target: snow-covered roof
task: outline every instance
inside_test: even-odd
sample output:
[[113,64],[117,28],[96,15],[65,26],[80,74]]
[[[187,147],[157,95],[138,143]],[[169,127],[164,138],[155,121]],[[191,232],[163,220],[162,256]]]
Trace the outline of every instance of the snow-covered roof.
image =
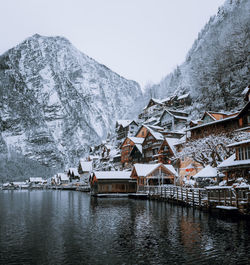
[[141,164],[137,163],[133,165],[135,166],[134,167],[138,176],[142,177],[146,177],[147,176],[157,169],[159,167],[162,165],[164,167],[169,171],[176,176],[178,176],[177,172],[175,170],[172,165],[167,165],[159,163],[155,164]]
[[76,168],[69,168],[69,171],[68,171],[70,174],[74,174],[75,176],[79,176],[78,169]]
[[178,100],[186,98],[189,96],[189,93],[187,93],[185,94],[180,96],[176,99]]
[[138,176],[140,176],[145,177],[151,173],[161,165],[161,163],[155,164],[141,164],[138,163],[134,164],[134,167],[136,171]]
[[29,180],[31,182],[44,182],[44,179],[40,177],[30,177]]
[[69,176],[68,178],[67,174],[63,173],[58,173],[58,177],[59,177],[61,181],[69,181]]
[[162,103],[170,101],[170,97],[168,97],[161,100]]
[[166,140],[174,155],[176,155],[176,151],[175,146],[179,139],[174,138],[170,138],[166,137],[165,140]]
[[160,133],[152,129],[153,128],[145,125],[144,125],[153,136],[156,140],[164,140],[164,136]]
[[172,165],[164,164],[165,167],[172,173],[176,176],[178,176],[178,174]]
[[122,127],[126,127],[132,123],[134,121],[132,120],[117,120],[118,125],[121,125]]
[[250,143],[250,140],[243,140],[245,141],[236,142],[227,146],[227,147],[231,147],[238,146],[238,145]]
[[234,154],[232,155],[227,159],[222,162],[218,167],[219,168],[231,167],[245,165],[249,165],[250,167],[250,159],[244,160],[236,160],[236,155]]
[[[216,177],[218,176],[218,172],[217,168],[213,168],[212,166],[208,165],[199,172],[195,175],[192,177],[197,178],[205,178]],[[221,172],[219,175],[221,176]]]
[[144,140],[144,138],[140,137],[127,137],[136,144],[142,144]]
[[142,152],[142,145],[140,144],[135,144],[135,145],[140,152],[141,154]]
[[217,120],[210,122],[195,126],[186,130],[186,131],[190,131],[195,129],[207,126],[218,123],[230,120],[235,118],[239,115],[233,115],[235,116],[230,116],[230,117],[219,120]]
[[97,179],[130,179],[131,171],[95,171],[94,174],[95,175]]
[[[188,119],[188,117],[180,116],[175,114],[168,110],[164,110],[159,119],[161,120],[165,113],[167,113],[173,117],[177,119],[179,119],[187,121]],[[175,112],[174,110],[173,112]],[[177,114],[177,111],[176,112]]]
[[84,161],[80,160],[80,164],[83,172],[88,172],[92,171],[92,161]]

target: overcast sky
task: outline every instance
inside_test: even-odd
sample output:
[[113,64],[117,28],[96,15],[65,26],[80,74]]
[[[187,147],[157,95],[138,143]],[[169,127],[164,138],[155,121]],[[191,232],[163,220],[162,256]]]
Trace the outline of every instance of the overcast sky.
[[0,34],[1,38],[0,47],[0,54],[19,43],[28,37],[36,33],[50,36],[57,35],[66,36],[78,49],[126,78],[135,80],[143,86],[149,82],[158,83],[161,78],[170,72],[179,64],[183,62],[187,53],[199,32],[212,15],[216,14],[218,7],[223,4],[225,0],[0,0],[1,13],[0,18]]

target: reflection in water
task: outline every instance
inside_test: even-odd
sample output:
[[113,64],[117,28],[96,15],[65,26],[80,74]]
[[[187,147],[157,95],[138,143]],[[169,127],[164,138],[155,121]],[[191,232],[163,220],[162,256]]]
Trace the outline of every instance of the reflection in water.
[[162,202],[135,200],[131,200],[123,198],[112,199],[104,198],[91,198],[88,194],[71,191],[1,191],[0,196],[0,264],[171,264],[247,264],[250,257],[249,234],[249,223],[245,221],[230,221],[216,218],[208,214],[189,208],[181,207]]

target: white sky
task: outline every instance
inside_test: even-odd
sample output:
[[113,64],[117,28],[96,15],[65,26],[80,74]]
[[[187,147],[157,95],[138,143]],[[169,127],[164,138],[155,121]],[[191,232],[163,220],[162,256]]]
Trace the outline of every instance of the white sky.
[[212,15],[216,14],[218,7],[223,4],[225,0],[0,0],[1,13],[0,18],[0,34],[1,38],[0,47],[0,54],[19,43],[28,37],[36,33],[43,35],[54,36],[60,35],[69,39],[78,49],[126,78],[135,80],[143,86],[149,82],[159,82],[161,78],[173,70],[176,66],[184,61],[187,53],[199,32]]

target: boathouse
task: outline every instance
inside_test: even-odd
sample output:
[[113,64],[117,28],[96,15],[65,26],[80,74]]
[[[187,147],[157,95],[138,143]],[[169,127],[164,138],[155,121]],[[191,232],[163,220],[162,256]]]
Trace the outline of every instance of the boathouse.
[[100,194],[117,193],[135,193],[137,189],[136,181],[130,178],[131,172],[132,171],[96,171],[94,172],[93,172],[90,179],[91,193],[94,195]]
[[166,165],[159,163],[157,164],[134,164],[134,166],[131,174],[131,178],[136,180],[137,184],[138,190],[146,186],[157,186],[167,184],[174,184],[175,180],[178,176],[177,172],[175,170],[172,165]]

